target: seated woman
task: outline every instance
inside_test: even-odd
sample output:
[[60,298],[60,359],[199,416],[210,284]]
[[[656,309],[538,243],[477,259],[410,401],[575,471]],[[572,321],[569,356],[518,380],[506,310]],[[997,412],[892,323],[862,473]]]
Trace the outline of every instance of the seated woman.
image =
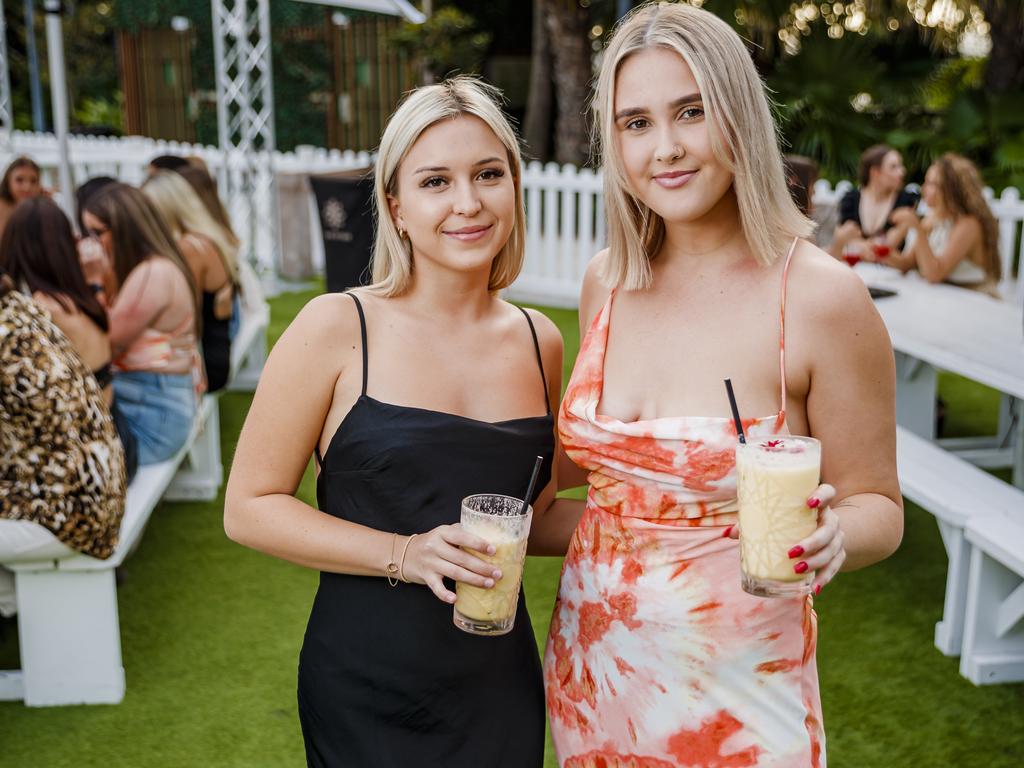
[[0,241],[0,263],[16,285],[24,285],[36,303],[48,312],[52,320],[68,339],[80,358],[92,372],[104,395],[105,401],[113,416],[124,447],[129,480],[135,474],[136,448],[133,436],[115,403],[112,383],[111,352],[107,311],[87,284],[79,264],[75,242],[70,223],[58,206],[48,198],[38,197],[23,202],[12,215]]
[[864,151],[860,159],[858,174],[859,189],[849,190],[841,199],[839,205],[839,222],[828,250],[835,258],[842,258],[846,252],[865,259],[875,256],[883,258],[901,247],[906,234],[906,226],[897,224],[893,218],[893,212],[903,209],[913,210],[917,206],[918,196],[904,188],[905,171],[900,153],[886,145],[875,145]]
[[25,156],[21,156],[14,159],[8,166],[0,183],[0,234],[15,207],[22,201],[43,194],[43,190],[40,182],[40,168],[33,160]]
[[[192,274],[156,209],[141,191],[123,184],[115,184],[87,199],[82,217],[89,235],[98,239],[112,264],[115,293],[110,302],[110,338],[115,366],[114,395],[138,443],[139,466],[163,461],[173,456],[187,439],[196,411],[196,391],[201,372],[197,341],[199,330],[195,283]],[[92,267],[86,278],[97,286],[103,285],[103,272]]]
[[893,216],[899,224],[908,228],[907,242],[903,253],[890,260],[891,265],[904,271],[916,268],[925,279],[932,283],[946,282],[979,290],[998,297],[997,285],[1002,273],[998,249],[998,224],[983,195],[983,184],[977,169],[967,158],[951,153],[943,155],[928,168],[922,190],[922,196],[928,207],[928,214],[922,220],[910,209],[898,211]]
[[174,172],[161,171],[149,178],[142,187],[168,226],[191,270],[200,293],[202,313],[202,348],[209,391],[218,391],[226,385],[230,371],[231,343],[229,328],[232,319],[235,290],[237,279],[236,250],[223,230],[213,219],[200,199],[186,180]]
[[[14,283],[0,266],[0,383],[0,561],[11,562],[65,557],[77,551],[102,559],[112,556],[124,509],[126,486],[123,453],[100,387],[65,337],[36,303],[14,290]],[[11,616],[16,610],[13,574],[0,567],[0,615]]]

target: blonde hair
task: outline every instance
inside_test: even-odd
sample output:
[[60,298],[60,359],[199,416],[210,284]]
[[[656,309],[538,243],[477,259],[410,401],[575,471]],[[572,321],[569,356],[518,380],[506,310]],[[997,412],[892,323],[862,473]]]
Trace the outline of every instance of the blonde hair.
[[237,250],[229,233],[213,219],[202,200],[190,184],[180,175],[172,171],[159,171],[148,179],[142,186],[143,191],[164,219],[176,239],[190,233],[201,236],[212,242],[219,253],[232,283],[238,283]]
[[513,283],[522,268],[525,246],[525,212],[522,193],[521,153],[515,134],[499,105],[501,97],[497,89],[474,77],[458,76],[439,83],[411,91],[390,118],[382,136],[378,152],[374,185],[374,207],[377,227],[372,259],[372,284],[367,290],[386,297],[400,296],[410,288],[413,272],[411,246],[401,237],[389,211],[389,197],[397,194],[397,172],[405,157],[423,132],[440,121],[466,115],[477,117],[487,125],[505,147],[516,198],[514,223],[508,239],[492,262],[487,290],[497,291]]
[[609,252],[601,278],[611,286],[634,291],[651,285],[650,260],[658,253],[665,236],[665,222],[631,191],[616,140],[614,106],[616,77],[622,63],[634,53],[660,47],[677,53],[690,67],[702,95],[715,156],[734,174],[733,186],[737,198],[743,234],[757,262],[770,265],[785,250],[794,237],[805,237],[813,231],[813,223],[796,208],[787,188],[778,134],[765,88],[740,37],[725,22],[708,12],[686,4],[648,3],[630,12],[615,30],[604,56],[592,105],[594,114],[594,132],[604,156],[603,178]]

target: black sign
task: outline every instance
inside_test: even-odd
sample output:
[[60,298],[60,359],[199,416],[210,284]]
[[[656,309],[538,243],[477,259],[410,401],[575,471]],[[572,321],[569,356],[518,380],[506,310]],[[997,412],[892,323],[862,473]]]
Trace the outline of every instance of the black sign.
[[310,181],[316,201],[323,238],[327,291],[338,292],[372,282],[369,267],[375,233],[372,210],[373,183],[372,168],[339,174],[311,176]]

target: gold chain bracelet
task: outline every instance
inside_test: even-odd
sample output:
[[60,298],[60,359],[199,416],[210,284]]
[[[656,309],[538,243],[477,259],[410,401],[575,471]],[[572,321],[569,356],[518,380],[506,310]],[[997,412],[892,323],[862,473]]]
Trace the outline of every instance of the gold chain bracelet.
[[412,541],[419,534],[412,534],[406,541],[401,556],[399,568],[399,579],[402,581],[408,583],[404,575],[404,565],[407,552]]
[[390,586],[394,587],[398,584],[400,576],[400,567],[395,558],[395,551],[398,538],[398,534],[394,532],[393,536],[390,561],[385,565],[385,575]]

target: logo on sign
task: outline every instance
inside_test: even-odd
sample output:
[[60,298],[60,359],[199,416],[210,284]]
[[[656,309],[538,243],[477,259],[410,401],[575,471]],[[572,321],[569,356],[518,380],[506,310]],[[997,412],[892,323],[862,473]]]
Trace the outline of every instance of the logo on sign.
[[324,233],[325,240],[349,242],[353,239],[352,233],[343,229],[347,221],[347,214],[343,205],[338,199],[332,197],[326,201],[321,212],[326,229]]

